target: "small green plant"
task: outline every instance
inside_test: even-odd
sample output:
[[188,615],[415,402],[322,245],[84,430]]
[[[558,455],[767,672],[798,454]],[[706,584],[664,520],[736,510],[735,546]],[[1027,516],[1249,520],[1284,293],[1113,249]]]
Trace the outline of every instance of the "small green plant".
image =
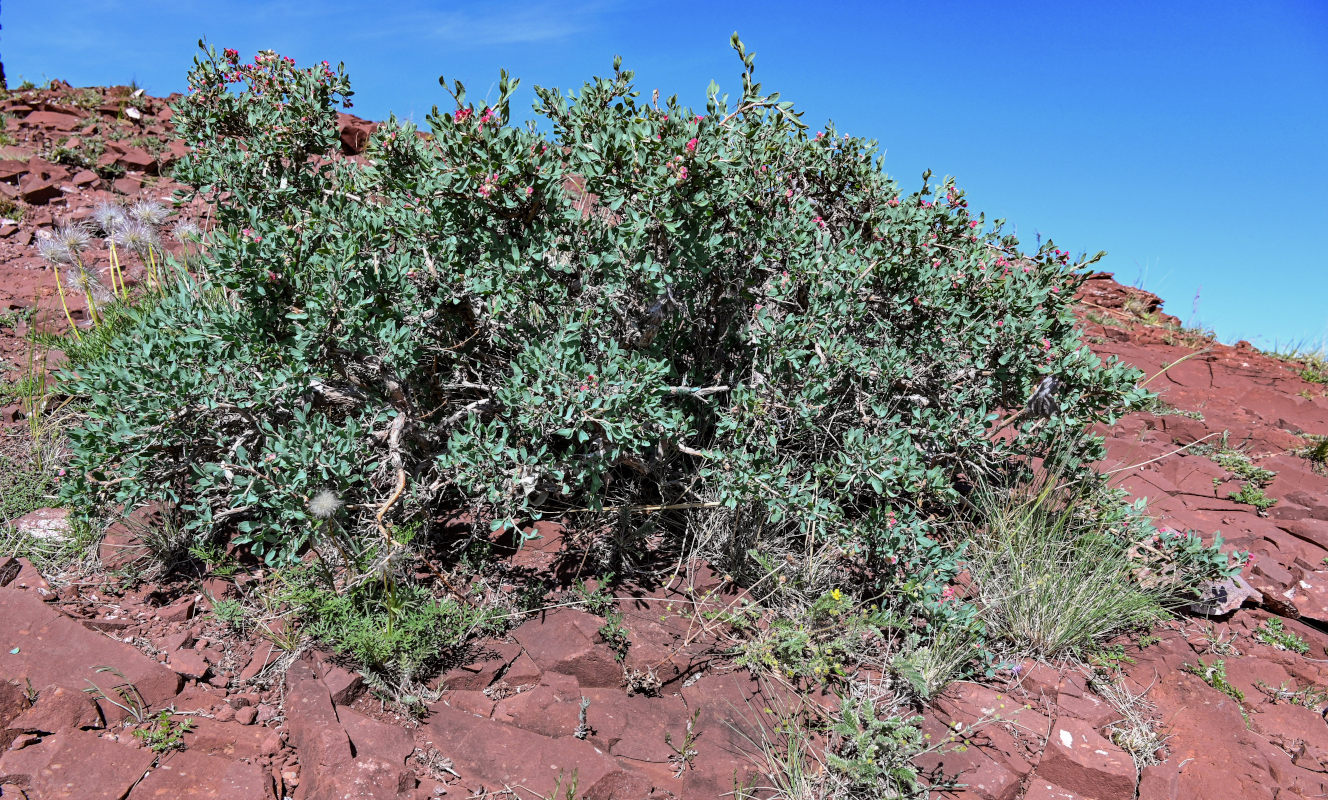
[[175,720],[172,710],[163,710],[150,720],[141,724],[133,731],[133,735],[140,740],[155,753],[161,754],[173,750],[185,750],[184,735],[192,729],[193,721],[186,719]]
[[1229,682],[1227,677],[1225,661],[1221,659],[1215,660],[1212,664],[1205,663],[1201,657],[1197,664],[1185,664],[1182,669],[1198,676],[1209,685],[1239,703],[1243,702],[1245,698],[1243,691]]
[[415,677],[423,674],[449,651],[477,633],[501,630],[501,616],[495,609],[475,608],[452,597],[437,598],[425,586],[407,582],[370,580],[351,587],[336,589],[325,584],[311,570],[292,569],[288,579],[290,587],[283,598],[299,608],[306,632],[336,651],[352,658],[366,670],[393,677]]
[[110,666],[100,666],[95,669],[96,673],[106,673],[119,678],[120,682],[112,686],[109,693],[91,679],[85,679],[90,686],[83,690],[97,700],[103,700],[124,711],[138,725],[143,724],[147,717],[147,703],[135,685],[119,670]]
[[1096,652],[1092,653],[1089,658],[1089,662],[1094,666],[1107,671],[1115,671],[1120,670],[1127,664],[1133,664],[1137,661],[1127,654],[1124,644],[1118,643],[1099,647]]
[[1273,617],[1266,620],[1259,628],[1254,631],[1253,636],[1258,641],[1281,650],[1289,650],[1303,655],[1309,653],[1309,646],[1307,642],[1292,631],[1286,630],[1281,619]]
[[1275,498],[1269,498],[1259,486],[1254,483],[1245,483],[1239,491],[1228,494],[1228,498],[1235,502],[1252,505],[1261,515],[1278,502]]
[[237,632],[247,631],[251,625],[246,608],[240,601],[232,599],[223,599],[212,602],[212,613],[224,624],[229,628]]
[[912,758],[926,749],[926,743],[922,733],[920,716],[908,717],[891,714],[878,714],[875,704],[869,699],[842,698],[839,718],[830,726],[831,744],[825,756],[827,766],[841,777],[852,789],[848,796],[908,797],[922,792],[917,769],[912,762]]
[[1300,455],[1310,461],[1316,470],[1320,470],[1328,468],[1328,437],[1322,437],[1315,440],[1298,451]]
[[675,778],[680,778],[685,771],[693,766],[695,759],[699,753],[695,746],[699,735],[696,729],[696,724],[702,710],[698,708],[687,720],[682,744],[678,747],[673,743],[672,734],[666,731],[664,737],[666,746],[673,752],[668,761],[673,765]]
[[1271,699],[1274,703],[1285,702],[1318,711],[1328,704],[1328,690],[1318,686],[1313,685],[1296,688],[1285,681],[1277,687],[1272,687],[1261,679],[1255,682],[1257,688]]

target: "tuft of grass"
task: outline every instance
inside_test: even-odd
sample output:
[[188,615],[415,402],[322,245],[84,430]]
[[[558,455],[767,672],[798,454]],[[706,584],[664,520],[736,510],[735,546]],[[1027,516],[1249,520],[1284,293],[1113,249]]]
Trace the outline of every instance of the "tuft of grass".
[[1328,437],[1324,437],[1316,440],[1311,444],[1307,445],[1299,450],[1298,454],[1312,462],[1314,467],[1319,469],[1328,468]]
[[1276,476],[1276,472],[1256,466],[1248,454],[1229,444],[1229,431],[1224,431],[1218,444],[1197,444],[1190,450],[1195,454],[1207,456],[1215,463],[1235,476],[1261,487],[1268,485]]
[[1113,743],[1129,753],[1138,770],[1160,763],[1159,753],[1165,746],[1168,736],[1160,732],[1157,722],[1155,708],[1146,700],[1147,688],[1135,694],[1121,683],[1090,674],[1089,680],[1093,689],[1110,704],[1119,716],[1117,720],[1106,725],[1104,731]]
[[1093,504],[1082,488],[1057,483],[1055,476],[1047,476],[1042,487],[1003,497],[989,491],[980,491],[978,507],[987,535],[975,537],[971,545],[969,566],[976,592],[976,604],[989,632],[1006,641],[1020,653],[1047,658],[1090,654],[1098,643],[1123,630],[1150,626],[1168,618],[1164,605],[1169,593],[1162,587],[1145,588],[1135,579],[1137,565],[1130,557],[1126,546],[1100,517],[1079,513]]

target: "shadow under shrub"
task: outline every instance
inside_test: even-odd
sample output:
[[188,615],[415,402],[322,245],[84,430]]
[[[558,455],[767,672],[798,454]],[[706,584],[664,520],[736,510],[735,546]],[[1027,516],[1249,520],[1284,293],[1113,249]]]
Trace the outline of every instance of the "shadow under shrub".
[[[754,550],[795,555],[832,546],[846,576],[894,612],[917,615],[934,629],[981,627],[971,606],[950,600],[962,549],[933,524],[966,514],[964,487],[979,478],[1004,481],[1003,463],[1095,422],[1109,422],[1146,399],[1133,369],[1095,357],[1079,342],[1070,303],[1091,259],[1074,259],[1048,241],[1027,255],[998,222],[987,224],[950,180],[905,192],[883,172],[875,143],[834,131],[809,132],[792,106],[753,81],[753,58],[734,37],[743,66],[741,95],[732,100],[712,84],[704,110],[642,98],[619,63],[574,94],[535,89],[544,128],[508,124],[514,82],[503,75],[494,105],[476,105],[454,84],[455,111],[430,113],[428,135],[394,119],[377,128],[362,163],[340,158],[335,105],[351,95],[343,67],[300,68],[268,51],[243,65],[233,51],[198,56],[173,122],[192,150],[174,175],[217,204],[204,282],[185,281],[67,380],[91,407],[86,424],[70,434],[74,466],[67,497],[90,506],[172,501],[196,535],[246,546],[270,564],[288,563],[320,538],[308,502],[321,490],[337,494],[336,531],[388,542],[395,524],[416,523],[425,542],[442,510],[465,508],[497,530],[544,516],[563,516],[574,533],[594,539],[606,530],[641,531],[648,511],[654,547],[699,548],[738,575]],[[1020,424],[1012,438],[991,436],[998,410],[1021,407],[1033,387],[1048,373],[1061,380],[1057,417]],[[1075,439],[1074,464],[1101,455],[1099,439]]]

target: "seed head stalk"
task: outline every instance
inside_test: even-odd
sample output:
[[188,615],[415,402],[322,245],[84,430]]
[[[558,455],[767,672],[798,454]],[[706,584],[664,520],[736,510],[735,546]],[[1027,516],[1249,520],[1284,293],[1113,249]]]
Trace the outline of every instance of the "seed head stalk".
[[79,278],[78,285],[85,287],[85,294],[91,319],[95,327],[100,326],[101,321],[93,290],[93,283],[79,255],[76,251],[73,255],[74,262],[79,272]]
[[[122,269],[119,262],[115,242],[113,237],[108,237],[110,252],[111,274],[111,280],[113,293],[117,291],[123,301],[128,299],[127,288]],[[116,290],[117,276],[118,278],[119,288]]]
[[52,263],[55,275],[55,280],[61,304],[72,331],[73,331],[76,341],[81,341],[81,336],[70,311],[67,302],[58,264]]

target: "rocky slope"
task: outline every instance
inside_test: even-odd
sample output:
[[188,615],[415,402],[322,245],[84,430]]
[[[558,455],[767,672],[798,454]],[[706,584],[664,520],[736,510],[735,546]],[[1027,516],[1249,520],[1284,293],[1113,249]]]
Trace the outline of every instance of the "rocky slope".
[[[125,590],[115,576],[133,566],[152,518],[112,528],[101,546],[97,571],[44,576],[23,559],[0,559],[0,798],[433,798],[444,796],[718,799],[740,786],[769,785],[756,745],[795,704],[816,705],[775,682],[756,680],[717,657],[725,634],[704,612],[731,608],[740,597],[706,569],[616,598],[632,644],[622,662],[598,632],[605,620],[574,607],[554,607],[490,642],[435,681],[422,716],[401,715],[328,655],[302,647],[278,611],[240,634],[211,612],[218,602],[251,592],[262,575],[159,582]],[[1118,355],[1145,372],[1167,406],[1129,417],[1108,431],[1108,469],[1163,525],[1222,537],[1252,556],[1240,582],[1206,608],[1112,651],[1127,697],[1075,665],[1019,664],[985,683],[955,683],[926,715],[931,741],[945,742],[957,721],[965,735],[919,760],[924,768],[965,784],[947,796],[996,800],[1286,798],[1328,795],[1328,565],[1328,476],[1296,451],[1328,431],[1326,387],[1299,379],[1293,366],[1251,348],[1215,344],[1160,313],[1160,299],[1099,275],[1080,291],[1086,332],[1098,353]],[[51,272],[35,251],[36,232],[60,220],[85,218],[100,199],[171,198],[170,164],[182,154],[165,102],[123,89],[56,88],[12,94],[0,104],[9,143],[0,147],[0,355],[10,378],[26,363],[30,327],[65,327]],[[566,589],[575,566],[564,563],[556,527],[512,559],[512,567]],[[185,748],[156,753],[121,723],[164,709],[192,725],[178,734]],[[1275,471],[1264,490],[1276,503],[1264,511],[1229,497],[1250,481],[1234,476],[1226,451],[1245,453],[1250,466]],[[36,535],[66,535],[61,512],[49,509],[18,522]],[[1304,654],[1267,644],[1270,619],[1308,644]],[[369,124],[346,116],[342,140],[350,157],[362,146]],[[22,406],[0,408],[6,438],[26,435]],[[1165,738],[1153,755],[1121,749],[1151,729]],[[108,253],[93,250],[89,260],[107,280]],[[181,216],[203,219],[207,209],[191,206]],[[1197,442],[1219,448],[1206,454],[1184,446]],[[81,321],[88,311],[76,301],[70,311]]]

